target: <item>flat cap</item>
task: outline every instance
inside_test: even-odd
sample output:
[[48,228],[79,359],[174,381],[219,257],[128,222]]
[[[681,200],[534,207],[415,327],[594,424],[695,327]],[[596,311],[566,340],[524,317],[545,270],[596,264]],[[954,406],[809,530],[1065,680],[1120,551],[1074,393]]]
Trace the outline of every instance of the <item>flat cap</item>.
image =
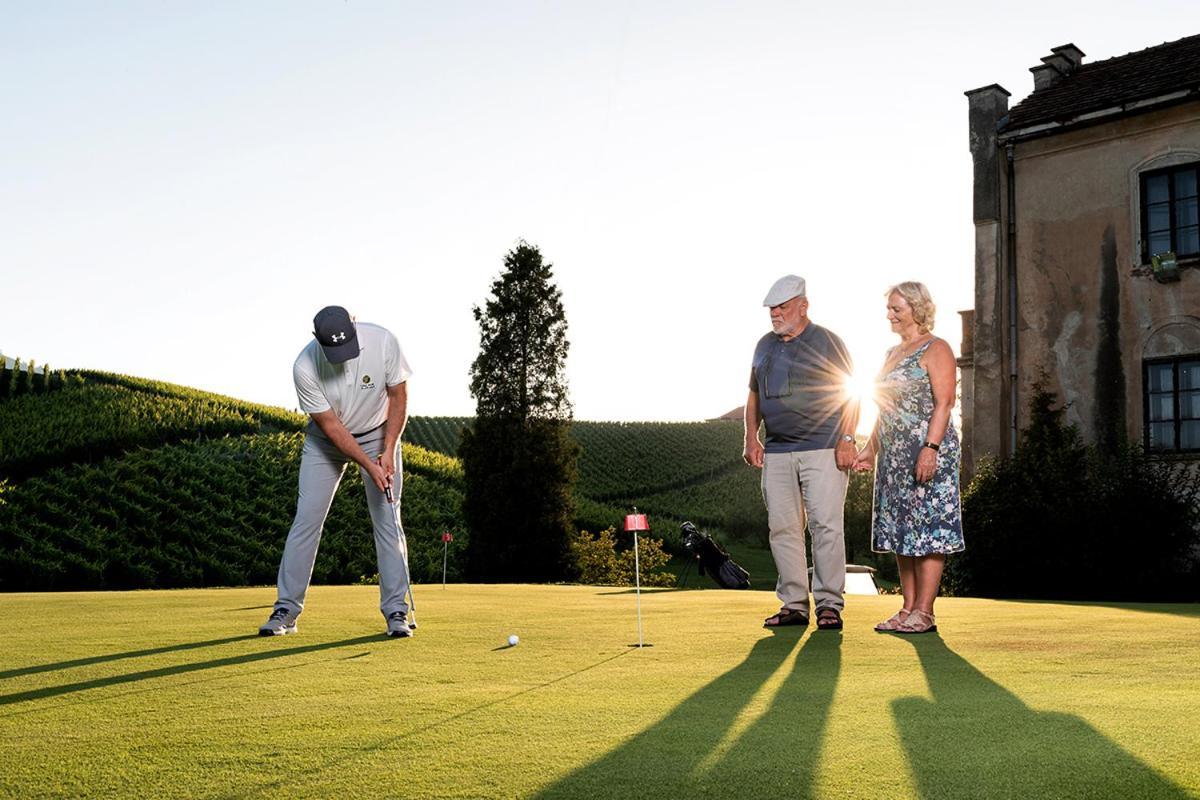
[[786,275],[775,282],[764,299],[763,304],[766,308],[779,305],[797,296],[806,297],[806,284],[804,278],[794,275]]

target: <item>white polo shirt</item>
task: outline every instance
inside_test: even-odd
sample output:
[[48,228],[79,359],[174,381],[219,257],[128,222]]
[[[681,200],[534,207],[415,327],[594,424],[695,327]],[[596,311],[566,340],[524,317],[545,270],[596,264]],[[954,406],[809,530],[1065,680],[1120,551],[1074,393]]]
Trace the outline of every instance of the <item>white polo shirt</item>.
[[386,422],[387,402],[386,388],[404,383],[411,374],[411,370],[394,335],[381,326],[360,322],[355,324],[360,351],[358,356],[340,364],[329,363],[315,338],[303,349],[294,363],[293,374],[300,409],[308,415],[331,410],[352,434],[363,434]]

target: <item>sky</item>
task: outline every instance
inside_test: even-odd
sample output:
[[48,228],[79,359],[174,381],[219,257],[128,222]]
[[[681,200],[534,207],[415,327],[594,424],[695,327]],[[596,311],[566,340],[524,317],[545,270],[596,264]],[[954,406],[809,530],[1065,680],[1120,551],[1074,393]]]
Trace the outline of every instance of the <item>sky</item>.
[[965,90],[999,82],[1017,103],[1033,89],[1030,69],[1055,46],[1073,41],[1093,62],[1199,32],[1200,14],[1194,2],[831,3],[799,2],[317,2],[0,2],[0,353],[61,367],[95,368],[176,382],[258,402],[296,408],[290,370],[322,305],[337,304],[396,333],[411,365],[410,414],[470,415],[468,372],[480,344],[471,308],[484,303],[507,251],[523,238],[554,264],[569,323],[568,375],[576,418],[591,420],[701,420],[743,404],[753,344],[770,328],[762,299],[775,279],[791,272],[807,279],[811,318],[844,338],[862,375],[873,375],[894,338],[885,319],[883,291],[903,279],[926,282],[938,307],[936,332],[960,350],[959,310],[972,308],[974,243]]

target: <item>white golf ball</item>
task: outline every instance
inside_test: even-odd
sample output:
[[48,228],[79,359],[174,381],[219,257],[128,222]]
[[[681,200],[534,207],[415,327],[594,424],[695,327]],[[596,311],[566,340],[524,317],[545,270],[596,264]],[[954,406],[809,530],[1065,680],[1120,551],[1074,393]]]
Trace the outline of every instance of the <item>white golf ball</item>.
[[508,637],[508,646],[516,646],[519,642],[519,636],[513,634]]

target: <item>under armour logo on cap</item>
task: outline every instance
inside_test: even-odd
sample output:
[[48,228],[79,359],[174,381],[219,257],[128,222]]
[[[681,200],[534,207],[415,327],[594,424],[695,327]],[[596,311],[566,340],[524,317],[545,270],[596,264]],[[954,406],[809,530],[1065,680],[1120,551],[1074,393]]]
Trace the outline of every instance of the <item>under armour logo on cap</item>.
[[360,351],[355,328],[349,313],[342,306],[328,306],[320,310],[313,319],[314,335],[330,363],[341,363],[358,356]]

